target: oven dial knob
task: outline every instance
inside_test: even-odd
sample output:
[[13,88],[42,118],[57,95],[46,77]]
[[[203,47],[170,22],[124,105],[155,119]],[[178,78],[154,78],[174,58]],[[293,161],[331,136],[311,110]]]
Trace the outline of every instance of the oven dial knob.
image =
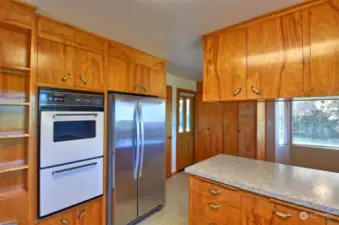
[[80,103],[80,99],[78,97],[76,100],[77,103]]

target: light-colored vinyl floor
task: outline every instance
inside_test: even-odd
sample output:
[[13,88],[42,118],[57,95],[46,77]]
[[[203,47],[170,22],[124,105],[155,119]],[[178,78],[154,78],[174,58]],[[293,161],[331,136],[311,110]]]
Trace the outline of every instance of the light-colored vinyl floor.
[[165,205],[163,209],[147,218],[139,223],[137,225],[187,225],[188,223],[188,175],[182,172],[172,177],[166,181],[166,201]]

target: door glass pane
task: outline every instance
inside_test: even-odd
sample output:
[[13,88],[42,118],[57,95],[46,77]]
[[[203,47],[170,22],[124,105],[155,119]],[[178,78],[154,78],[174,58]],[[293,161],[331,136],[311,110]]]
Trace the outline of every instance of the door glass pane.
[[54,142],[58,142],[75,140],[93,138],[96,136],[96,121],[94,120],[92,121],[58,121],[54,122],[53,131],[53,138]]
[[179,133],[182,133],[184,129],[184,101],[183,97],[180,97],[179,104]]
[[190,132],[191,128],[191,114],[190,116],[191,112],[190,109],[191,105],[190,104],[191,100],[192,99],[188,98],[186,100],[186,132]]

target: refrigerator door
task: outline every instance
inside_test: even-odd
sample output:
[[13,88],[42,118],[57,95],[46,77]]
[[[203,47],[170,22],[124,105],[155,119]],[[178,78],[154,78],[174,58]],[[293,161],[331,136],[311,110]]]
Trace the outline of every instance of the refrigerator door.
[[138,188],[138,217],[142,216],[158,206],[164,204],[165,194],[165,101],[161,99],[143,97],[139,97],[139,107],[140,121],[141,151],[139,175]]
[[133,96],[116,94],[110,94],[109,99],[109,130],[108,154],[110,155],[108,163],[108,194],[107,198],[108,204],[107,214],[108,216],[107,220],[108,224],[121,225],[125,225],[137,218],[137,179],[140,160],[139,142],[140,138],[138,138],[140,132],[137,107],[137,97]]

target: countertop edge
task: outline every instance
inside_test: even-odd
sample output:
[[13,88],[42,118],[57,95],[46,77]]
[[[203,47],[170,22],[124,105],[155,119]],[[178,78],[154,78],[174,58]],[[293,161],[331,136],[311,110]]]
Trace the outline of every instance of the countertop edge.
[[220,179],[217,177],[210,175],[198,172],[191,168],[185,168],[185,172],[191,175],[197,176],[223,184],[228,185],[247,191],[267,197],[270,197],[279,200],[283,201],[300,206],[318,211],[336,216],[339,216],[339,210],[325,206],[310,202],[297,199],[287,196],[282,196],[282,195],[270,192],[257,188],[248,186],[243,184]]

